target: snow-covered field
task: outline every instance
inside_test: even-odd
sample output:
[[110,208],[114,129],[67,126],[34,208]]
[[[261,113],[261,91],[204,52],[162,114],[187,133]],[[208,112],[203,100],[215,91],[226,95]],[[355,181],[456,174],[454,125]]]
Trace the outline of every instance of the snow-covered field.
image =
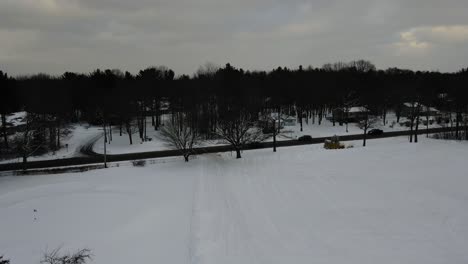
[[95,263],[103,264],[134,263],[243,263],[302,263],[393,264],[468,263],[468,189],[468,176],[466,171],[467,143],[431,140],[421,137],[421,143],[409,145],[405,137],[370,141],[367,148],[358,147],[361,142],[355,142],[352,149],[329,151],[321,149],[319,145],[282,148],[276,153],[267,150],[247,151],[239,161],[228,153],[204,155],[186,164],[181,160],[142,167],[123,167],[72,174],[14,177],[0,177],[0,255],[4,254],[14,263],[37,263],[45,250],[63,246],[64,251],[87,247],[93,250]]

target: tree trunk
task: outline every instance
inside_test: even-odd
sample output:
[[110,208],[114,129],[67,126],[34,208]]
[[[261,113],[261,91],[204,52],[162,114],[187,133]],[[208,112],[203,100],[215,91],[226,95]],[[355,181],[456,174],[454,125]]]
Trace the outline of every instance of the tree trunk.
[[241,150],[238,148],[234,149],[236,150],[236,159],[240,159],[241,157]]
[[155,130],[159,130],[158,129],[161,123],[161,115],[159,109],[157,109],[156,112],[157,112],[156,115],[156,123]]
[[465,121],[465,125],[464,123],[465,127],[465,140],[468,140],[468,125]]
[[418,143],[418,133],[419,123],[420,117],[419,112],[417,115],[415,129],[415,133],[414,138],[415,136],[415,141],[413,142]]
[[60,135],[61,134],[60,125],[57,127],[57,147],[59,150],[61,146]]
[[411,119],[410,130],[410,137],[409,142],[412,143],[413,141],[413,125],[414,121],[412,120]]
[[366,145],[367,133],[367,129],[364,130],[363,141],[363,147],[367,146]]
[[129,140],[131,146],[132,144],[132,134],[130,124],[128,121],[126,124],[126,130],[129,137]]
[[[342,113],[338,121],[340,126],[344,125],[343,124],[343,113]],[[334,113],[333,109],[332,111],[333,116],[335,115],[333,113]]]
[[274,127],[273,132],[273,152],[276,152],[276,123],[277,122],[273,121],[273,129]]
[[319,118],[318,123],[320,125],[321,125],[323,116],[323,109],[322,107],[319,111],[319,113],[318,120]]
[[49,143],[48,143],[50,150],[54,151],[56,150],[55,145],[56,142],[55,137],[55,132],[56,132],[52,125],[50,125],[48,129],[49,129]]
[[103,154],[104,158],[104,167],[107,168],[107,148],[106,150],[107,136],[106,126],[105,122],[103,122],[103,126],[104,138],[104,156]]
[[6,116],[3,112],[1,115],[2,125],[2,131],[4,143],[5,148],[7,149],[9,148],[8,141],[7,131],[6,124]]
[[335,125],[335,113],[333,110],[332,115],[332,121],[334,127]]
[[112,139],[112,126],[110,123],[109,128],[109,145],[111,143]]
[[145,114],[143,121],[144,119],[144,142],[146,142],[147,136],[147,123],[146,116]]
[[23,154],[22,157],[22,161],[23,171],[27,170],[27,154]]
[[414,142],[413,141],[413,129],[414,125],[415,115],[414,104],[411,111],[410,129],[410,143]]
[[144,133],[143,130],[142,123],[143,125],[142,120],[141,116],[140,116],[137,121],[138,123],[138,128],[140,139],[142,140],[144,135],[142,134]]
[[427,111],[426,116],[426,137],[429,138],[429,111]]
[[300,132],[303,132],[303,124],[302,115],[299,116],[300,128]]
[[386,123],[386,120],[387,110],[384,106],[383,113],[383,117],[382,115],[383,119],[383,124],[385,127]]
[[349,132],[348,127],[349,121],[348,114],[348,110],[345,115],[346,133],[348,133]]

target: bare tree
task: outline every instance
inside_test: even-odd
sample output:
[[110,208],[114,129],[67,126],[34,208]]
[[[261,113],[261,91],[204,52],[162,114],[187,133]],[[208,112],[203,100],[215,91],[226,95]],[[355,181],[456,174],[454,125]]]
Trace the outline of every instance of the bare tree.
[[65,254],[61,254],[60,252],[61,248],[60,247],[56,249],[55,249],[50,252],[48,252],[44,253],[43,259],[39,262],[42,264],[85,264],[88,260],[92,260],[92,255],[91,250],[87,249],[82,249],[72,254],[69,253]]
[[129,138],[129,144],[132,145],[133,143],[133,141],[132,134],[136,132],[134,124],[132,122],[131,118],[126,118],[124,122],[125,124],[125,131]]
[[261,118],[267,123],[264,125],[262,133],[265,134],[269,134],[260,139],[262,140],[262,141],[270,137],[272,137],[273,141],[273,152],[277,152],[277,137],[284,134],[281,133],[281,129],[282,121],[284,121],[284,117],[283,119],[281,113],[281,108],[279,107],[277,113],[273,113],[267,112],[268,113],[263,113]]
[[220,68],[221,67],[211,62],[206,62],[206,63],[198,68],[196,72],[196,76],[209,75],[214,75]]
[[362,131],[363,129],[363,145],[365,148],[366,144],[367,134],[368,130],[374,128],[378,122],[379,120],[379,118],[378,117],[370,116],[368,112],[366,112],[365,118],[358,122],[358,126]]
[[197,130],[197,129],[192,126],[191,125],[188,118],[183,114],[177,114],[178,118],[172,119],[164,124],[161,130],[161,136],[164,141],[179,150],[183,156],[185,161],[188,162],[191,155],[195,153],[193,151],[194,146],[198,145],[200,141],[200,135]]
[[353,61],[349,63],[348,62],[348,67],[353,68],[354,68],[358,71],[363,72],[375,71],[376,69],[375,65],[370,62],[371,61],[361,60],[356,60],[358,61]]
[[4,143],[4,146],[7,150],[9,148],[8,139],[7,129],[6,114],[4,113],[0,113],[1,117],[2,125],[2,135]]
[[236,157],[237,159],[241,158],[241,151],[245,145],[250,143],[263,141],[264,137],[262,131],[256,126],[254,121],[253,116],[245,111],[240,111],[234,116],[229,117],[231,118],[226,118],[219,120],[218,125],[217,123],[216,133],[230,144],[236,152]]
[[[359,101],[354,98],[354,94],[352,92],[348,92],[342,99],[343,111],[344,118],[346,130],[347,134],[349,131],[348,126],[349,128],[349,113],[352,107],[356,105],[358,102]],[[343,118],[343,117],[341,118],[342,120]]]
[[28,113],[25,119],[26,123],[24,127],[21,131],[17,132],[13,140],[16,147],[16,151],[22,158],[23,165],[23,169],[26,169],[27,158],[33,155],[36,151],[42,147],[44,143],[42,140],[38,140],[37,136],[41,135],[42,132],[38,129],[40,125],[38,123],[36,116],[32,114]]
[[421,105],[418,100],[417,100],[410,103],[406,103],[406,105],[410,107],[410,114],[407,118],[409,119],[410,123],[410,136],[409,140],[411,144],[413,141],[413,135],[415,140],[414,142],[417,143],[418,141],[417,136],[419,124],[420,115],[421,109]]

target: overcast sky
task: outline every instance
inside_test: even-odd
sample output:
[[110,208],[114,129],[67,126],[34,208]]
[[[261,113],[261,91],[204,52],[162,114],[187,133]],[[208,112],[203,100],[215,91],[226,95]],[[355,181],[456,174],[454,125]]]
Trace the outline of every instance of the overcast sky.
[[248,69],[269,70],[278,66],[297,67],[301,65],[318,67],[328,62],[368,59],[375,63],[378,68],[399,67],[421,70],[455,71],[468,66],[468,0],[319,0],[313,1],[291,0],[77,0],[0,0],[0,69],[14,75],[42,72],[61,75],[64,71],[89,72],[97,68],[117,68],[134,72],[148,66],[165,65],[175,70],[177,74],[192,74],[199,66],[208,62],[223,65],[228,62],[237,67]]

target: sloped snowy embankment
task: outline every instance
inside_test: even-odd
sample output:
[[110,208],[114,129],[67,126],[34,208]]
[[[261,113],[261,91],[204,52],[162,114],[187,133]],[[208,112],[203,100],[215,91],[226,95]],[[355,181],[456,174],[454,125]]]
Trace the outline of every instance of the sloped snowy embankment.
[[74,174],[0,178],[0,254],[6,254],[14,263],[38,263],[43,251],[63,245],[64,250],[90,247],[95,255],[94,263],[104,264],[133,263],[269,263],[380,263],[416,263],[468,263],[468,229],[468,175],[466,170],[467,144],[423,139],[420,144],[410,144],[403,138],[372,141],[369,147],[326,152],[318,146],[305,146],[281,149],[275,154],[268,150],[246,152],[242,160],[235,160],[229,153],[203,156],[187,164],[182,161],[148,166],[144,168],[125,167]]

